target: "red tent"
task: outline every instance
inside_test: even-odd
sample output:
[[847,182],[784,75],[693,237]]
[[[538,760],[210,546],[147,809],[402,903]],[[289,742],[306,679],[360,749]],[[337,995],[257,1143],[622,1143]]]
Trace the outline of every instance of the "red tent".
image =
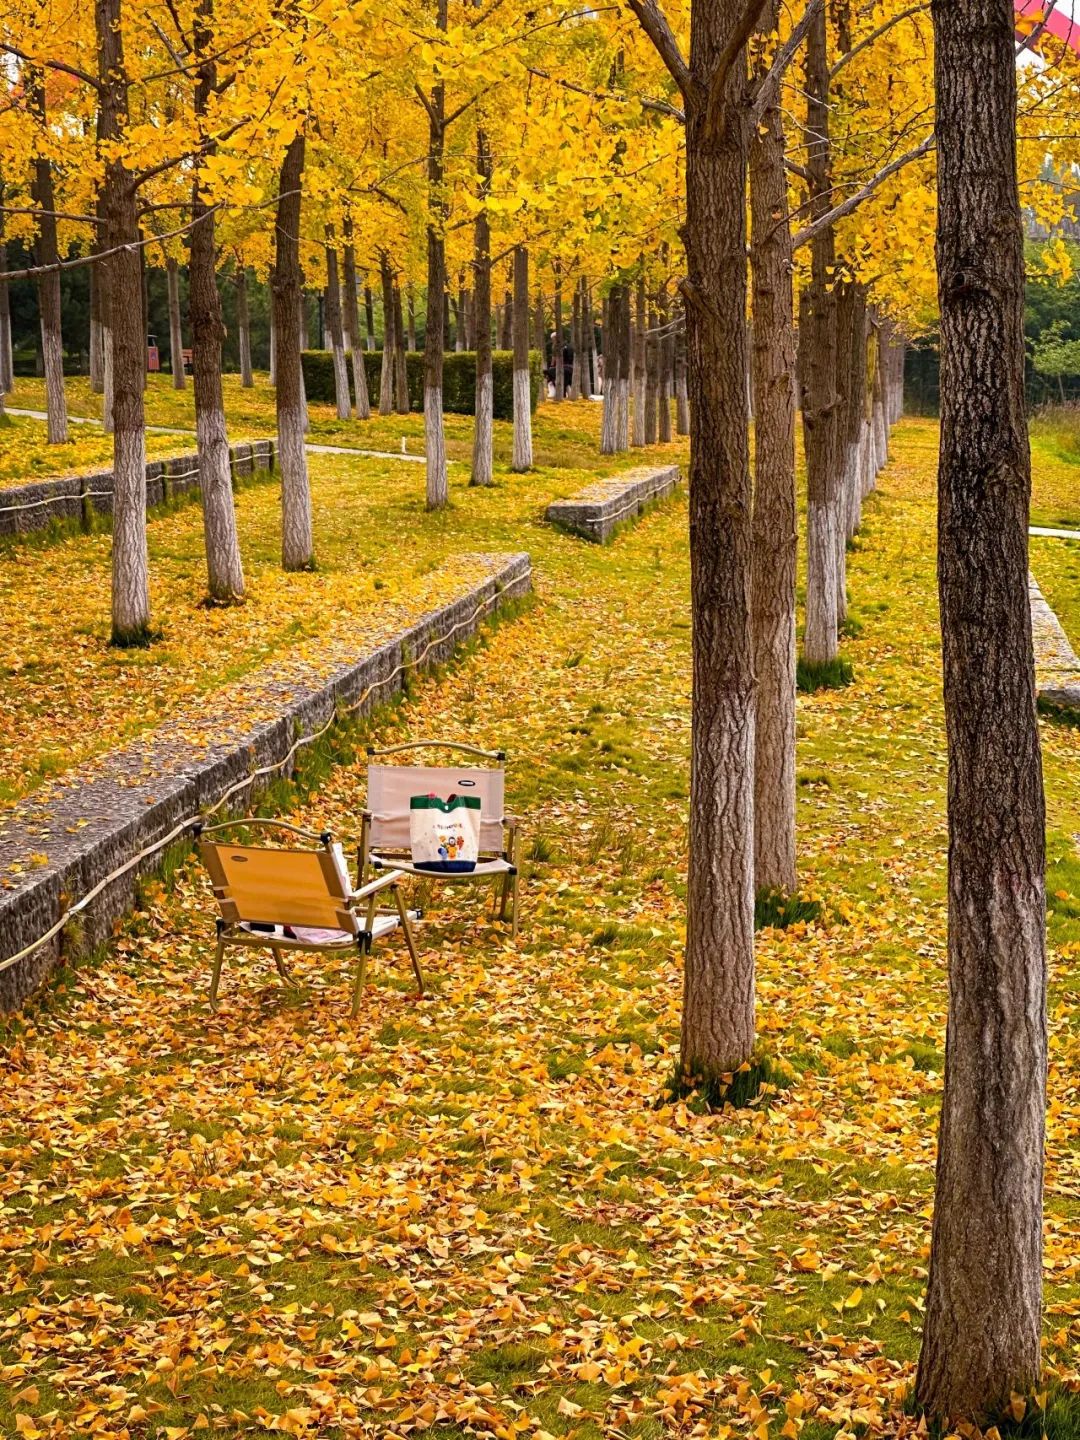
[[[1036,22],[1036,33],[1043,35],[1048,35],[1066,43],[1080,54],[1080,20],[1073,20],[1058,4],[1057,8],[1046,0],[1014,0],[1016,13]],[[1020,38],[1028,38],[1032,32],[1026,26]]]

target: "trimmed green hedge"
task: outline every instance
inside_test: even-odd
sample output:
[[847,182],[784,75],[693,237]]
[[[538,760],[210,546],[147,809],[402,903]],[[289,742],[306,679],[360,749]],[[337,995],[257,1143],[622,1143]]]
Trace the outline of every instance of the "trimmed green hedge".
[[[443,400],[445,412],[475,414],[475,352],[462,351],[444,353]],[[333,403],[335,397],[332,353],[328,351],[304,351],[302,357],[305,390],[308,400]],[[494,351],[492,358],[493,384],[493,412],[496,419],[511,420],[513,416],[513,357],[511,351]],[[424,358],[421,352],[409,352],[406,357],[410,410],[422,411]],[[364,359],[369,392],[373,406],[377,404],[382,362],[381,351],[364,351]],[[532,351],[530,355],[531,407],[535,412],[538,401],[541,378],[540,353]]]

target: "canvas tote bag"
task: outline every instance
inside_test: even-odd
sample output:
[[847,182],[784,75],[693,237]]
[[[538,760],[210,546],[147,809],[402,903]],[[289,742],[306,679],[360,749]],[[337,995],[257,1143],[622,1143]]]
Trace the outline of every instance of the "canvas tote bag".
[[440,873],[460,873],[474,870],[478,861],[481,817],[481,799],[477,796],[453,795],[444,800],[432,794],[412,796],[410,800],[410,836],[412,861],[415,869]]

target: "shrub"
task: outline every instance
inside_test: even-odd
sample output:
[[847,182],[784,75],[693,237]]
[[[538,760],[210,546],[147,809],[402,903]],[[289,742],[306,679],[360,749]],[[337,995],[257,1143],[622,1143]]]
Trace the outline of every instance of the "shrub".
[[[475,352],[447,352],[444,356],[443,395],[444,411],[469,415],[475,413]],[[308,400],[332,403],[335,397],[332,353],[327,351],[304,351],[302,357],[305,390]],[[492,358],[493,382],[493,414],[496,419],[510,420],[513,416],[513,357],[510,351],[494,351]],[[424,358],[421,352],[409,352],[405,358],[410,410],[422,411]],[[382,364],[382,351],[364,351],[364,359],[368,387],[373,403],[377,402]],[[531,409],[536,410],[541,380],[541,365],[539,352],[530,352]]]

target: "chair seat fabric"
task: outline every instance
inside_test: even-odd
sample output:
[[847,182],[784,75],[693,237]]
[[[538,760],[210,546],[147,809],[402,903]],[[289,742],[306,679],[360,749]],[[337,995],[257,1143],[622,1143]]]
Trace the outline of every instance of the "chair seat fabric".
[[407,859],[388,857],[372,852],[369,857],[369,861],[372,866],[383,869],[395,869],[424,879],[455,882],[508,874],[513,872],[514,868],[505,858],[499,857],[480,860],[472,871],[440,872],[416,867]]
[[[355,946],[356,937],[344,931],[311,927],[274,925],[272,933],[269,929],[254,926],[251,922],[242,922],[239,928],[269,944],[280,939],[286,946],[290,942],[318,946]],[[393,930],[399,923],[397,915],[375,916],[373,924],[373,939],[377,939]]]

